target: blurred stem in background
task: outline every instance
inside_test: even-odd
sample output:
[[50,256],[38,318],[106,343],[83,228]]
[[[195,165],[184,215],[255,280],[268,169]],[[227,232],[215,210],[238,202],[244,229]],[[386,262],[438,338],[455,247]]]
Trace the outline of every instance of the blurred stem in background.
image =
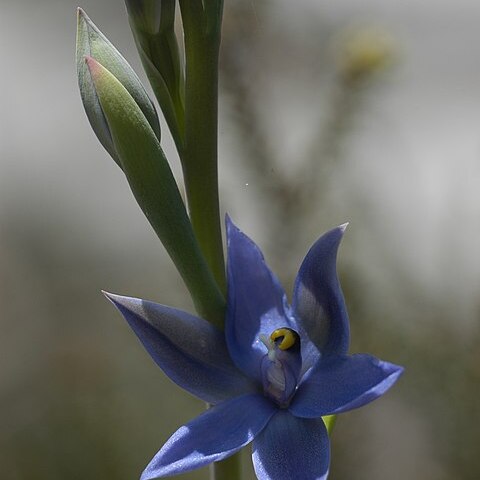
[[[268,235],[275,239],[273,246],[280,265],[286,266],[284,275],[288,275],[289,268],[282,259],[283,253],[297,247],[298,235],[305,218],[316,219],[322,206],[330,174],[342,159],[342,148],[373,84],[377,74],[390,64],[393,56],[393,43],[385,32],[376,28],[350,28],[336,34],[333,44],[336,76],[326,108],[325,120],[318,122],[317,131],[312,136],[312,142],[307,144],[303,152],[299,151],[297,157],[291,159],[295,164],[295,177],[277,168],[276,155],[268,131],[256,107],[258,91],[250,86],[251,79],[241,72],[246,68],[234,44],[226,49],[222,64],[222,72],[225,80],[224,85],[234,105],[234,118],[245,149],[244,160],[256,175],[254,185],[267,196],[269,206],[277,208],[276,214],[270,216],[272,232]],[[251,14],[240,6],[235,18]],[[254,35],[248,38],[243,34],[238,42],[256,41]],[[284,228],[288,222],[289,228]],[[234,37],[230,42],[235,43]]]

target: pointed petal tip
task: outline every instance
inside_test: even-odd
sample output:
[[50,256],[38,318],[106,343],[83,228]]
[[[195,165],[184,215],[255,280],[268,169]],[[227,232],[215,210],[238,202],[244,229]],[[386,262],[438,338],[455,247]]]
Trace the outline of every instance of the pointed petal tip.
[[104,290],[101,290],[101,292],[107,299],[111,300],[117,296],[117,295],[111,293]]
[[122,297],[116,294],[111,293],[103,290],[101,290],[101,292],[114,306],[118,306],[121,302],[120,301],[120,299],[124,297]]
[[133,306],[142,300],[135,298],[111,293],[101,290],[104,296],[117,308],[122,307],[131,310]]
[[345,222],[345,223],[333,228],[322,235],[319,240],[320,243],[329,244],[327,243],[332,242],[332,246],[336,244],[335,249],[339,249],[338,248],[342,240],[346,230],[349,225],[349,222]]
[[144,469],[146,470],[141,474],[140,480],[153,480],[155,477],[156,479],[155,475],[152,476],[151,472],[148,471],[148,469]]
[[229,244],[231,237],[237,234],[243,234],[243,233],[236,225],[228,214],[225,214],[225,215],[226,237],[227,235],[227,245]]
[[120,312],[123,312],[122,308],[132,312],[140,305],[143,300],[137,298],[131,297],[127,297],[122,295],[118,295],[114,293],[105,292],[103,289],[102,292],[109,301],[112,302],[113,306],[120,310]]
[[399,365],[393,364],[391,364],[392,368],[392,372],[390,376],[391,376],[393,381],[392,384],[405,372],[405,367]]
[[228,213],[226,213],[225,216],[225,224],[227,231],[228,231],[233,228],[234,228],[238,229],[234,223],[232,219]]
[[334,237],[338,239],[339,243],[342,239],[348,226],[349,226],[349,222],[345,222],[345,223],[333,228],[324,234],[325,237],[332,235]]
[[388,391],[398,380],[400,376],[404,373],[405,369],[404,367],[399,365],[393,364],[389,362],[383,362],[384,366],[383,367],[387,373],[387,375],[383,383],[383,389],[382,394]]

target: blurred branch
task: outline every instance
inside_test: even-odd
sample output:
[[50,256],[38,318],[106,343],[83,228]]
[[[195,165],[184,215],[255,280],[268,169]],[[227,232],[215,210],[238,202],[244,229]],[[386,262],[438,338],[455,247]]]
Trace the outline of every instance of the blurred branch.
[[[374,29],[363,29],[344,32],[337,37],[335,64],[336,69],[332,94],[328,101],[326,120],[320,121],[310,143],[297,161],[297,166],[294,178],[276,167],[275,154],[271,146],[279,138],[271,139],[263,118],[257,108],[261,83],[257,73],[261,69],[248,52],[254,51],[256,39],[254,29],[256,19],[244,5],[238,5],[235,11],[235,24],[224,37],[224,50],[222,60],[223,85],[233,104],[233,115],[245,154],[242,159],[255,176],[255,186],[269,197],[269,205],[277,210],[271,214],[275,253],[278,259],[298,244],[298,233],[302,228],[302,222],[308,217],[310,222],[317,217],[325,198],[326,187],[334,166],[338,166],[342,159],[342,148],[353,127],[354,121],[362,109],[376,73],[388,65],[392,50],[391,43],[386,40],[387,36]],[[333,66],[329,62],[320,60],[322,65]],[[286,55],[288,55],[288,45],[282,45]]]

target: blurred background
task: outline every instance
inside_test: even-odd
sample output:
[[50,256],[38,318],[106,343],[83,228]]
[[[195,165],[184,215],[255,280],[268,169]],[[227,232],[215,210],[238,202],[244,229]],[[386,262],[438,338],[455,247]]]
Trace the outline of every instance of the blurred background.
[[[480,479],[480,297],[480,192],[480,29],[480,3],[473,0],[441,1],[347,0],[336,2],[313,0],[226,0],[221,67],[220,168],[222,207],[260,246],[289,293],[297,269],[310,244],[324,231],[346,221],[351,222],[339,254],[339,272],[349,310],[352,329],[352,352],[368,352],[406,367],[406,373],[390,392],[371,406],[340,416],[333,438],[331,480]],[[193,311],[178,274],[134,201],[121,172],[99,144],[89,126],[78,94],[74,60],[76,17],[74,0],[0,0],[0,308],[0,477],[5,480],[134,479],[177,426],[203,410],[203,405],[169,382],[155,366],[119,315],[100,294],[100,289],[145,298]],[[81,5],[144,79],[121,0],[82,0]],[[166,127],[163,144],[179,181],[181,172]],[[244,451],[246,478],[253,478],[248,450]],[[207,479],[206,470],[182,476],[187,479]]]

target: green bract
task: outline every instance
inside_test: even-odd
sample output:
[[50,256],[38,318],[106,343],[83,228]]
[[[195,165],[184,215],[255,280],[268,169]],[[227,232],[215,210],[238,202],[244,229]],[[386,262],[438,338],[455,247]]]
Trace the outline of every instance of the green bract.
[[130,24],[143,65],[177,147],[180,154],[183,148],[184,138],[184,87],[183,67],[181,63],[177,38],[174,30],[175,16],[175,0],[125,0]]
[[126,7],[129,15],[137,27],[147,33],[154,34],[158,33],[160,26],[160,22],[162,17],[162,13],[165,9],[165,4],[171,5],[175,9],[175,0],[125,0]]
[[121,166],[118,155],[112,142],[112,137],[93,85],[90,73],[84,61],[85,56],[92,57],[108,69],[127,90],[144,115],[156,136],[160,141],[160,127],[156,111],[140,80],[128,63],[118,51],[89,18],[83,10],[79,8],[78,13],[76,59],[79,86],[84,106],[91,125],[99,140],[115,161]]

